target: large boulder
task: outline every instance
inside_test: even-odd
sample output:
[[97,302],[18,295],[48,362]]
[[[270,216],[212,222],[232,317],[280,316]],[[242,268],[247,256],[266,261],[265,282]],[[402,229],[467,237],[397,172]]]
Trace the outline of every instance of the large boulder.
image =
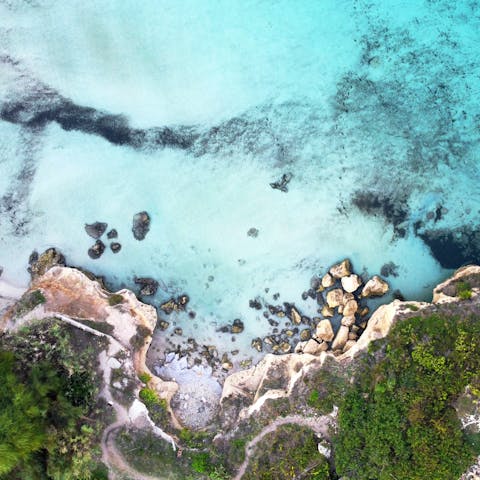
[[335,281],[333,277],[328,273],[322,277],[321,282],[322,287],[327,288],[328,288],[334,285]]
[[334,334],[332,326],[330,321],[328,320],[321,320],[318,324],[316,330],[316,337],[327,342],[329,342],[334,338]]
[[85,230],[88,235],[95,239],[99,239],[107,229],[107,223],[99,222],[94,222],[96,223],[89,224],[85,224]]
[[134,277],[134,283],[141,286],[140,295],[145,296],[150,296],[154,295],[157,291],[159,283],[155,279],[148,277]]
[[132,231],[135,239],[139,240],[143,240],[150,229],[150,225],[151,221],[150,217],[146,211],[142,211],[134,215],[133,222]]
[[354,274],[351,275],[342,277],[341,280],[342,288],[347,292],[352,293],[358,289],[362,283],[362,281],[358,275]]
[[334,278],[339,279],[343,277],[349,276],[351,273],[351,265],[349,260],[347,259],[346,259],[341,262],[332,266],[329,271],[329,272]]
[[328,292],[326,298],[327,303],[330,308],[334,308],[339,306],[343,304],[344,293],[343,290],[338,288],[339,289],[334,289]]
[[389,289],[388,283],[378,276],[376,275],[369,279],[362,290],[361,296],[364,297],[383,296]]
[[350,300],[345,303],[343,310],[343,315],[346,316],[354,316],[358,309],[358,305],[356,301],[354,300]]
[[32,281],[39,277],[43,275],[50,269],[55,266],[65,266],[66,264],[65,258],[62,253],[58,251],[54,248],[50,248],[40,255],[35,251],[30,255],[29,264],[28,270],[31,275]]
[[331,347],[333,351],[343,349],[343,348],[348,340],[349,328],[343,325],[341,325],[333,342]]

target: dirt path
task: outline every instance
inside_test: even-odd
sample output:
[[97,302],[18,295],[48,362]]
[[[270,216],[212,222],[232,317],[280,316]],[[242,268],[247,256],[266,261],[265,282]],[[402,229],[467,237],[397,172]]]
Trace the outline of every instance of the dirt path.
[[291,415],[284,417],[279,417],[267,426],[248,443],[245,448],[245,459],[233,480],[241,480],[248,466],[251,457],[255,450],[255,446],[268,434],[274,432],[279,426],[287,424],[294,424],[307,427],[313,430],[316,434],[321,435],[325,438],[329,439],[329,428],[332,424],[336,414],[335,411],[331,414],[322,416],[317,418],[309,417],[303,417],[299,415]]

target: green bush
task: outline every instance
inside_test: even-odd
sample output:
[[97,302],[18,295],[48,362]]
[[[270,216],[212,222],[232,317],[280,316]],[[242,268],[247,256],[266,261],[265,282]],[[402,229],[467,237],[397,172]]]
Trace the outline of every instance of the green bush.
[[196,453],[192,455],[192,459],[191,466],[194,471],[198,473],[206,473],[210,472],[211,466],[211,462],[210,455],[206,452],[199,452],[201,453]]
[[380,480],[418,480],[422,479],[449,480],[459,477],[480,451],[463,433],[455,411],[451,406],[469,383],[478,383],[480,367],[480,322],[478,317],[458,318],[433,315],[426,318],[415,317],[396,324],[386,339],[379,342],[380,348],[376,353],[365,356],[354,384],[347,393],[339,413],[339,432],[335,442],[336,469],[338,474],[347,476],[353,480],[369,480],[373,478]]
[[472,295],[472,290],[471,285],[467,282],[458,282],[457,284],[456,282],[456,287],[457,295],[460,299],[465,300],[471,299]]
[[119,305],[117,304],[123,303],[123,296],[120,294],[111,294],[110,296],[109,294],[108,301],[109,305],[112,306]]
[[142,383],[146,384],[150,381],[152,377],[148,373],[144,372],[143,372],[139,374],[138,377]]

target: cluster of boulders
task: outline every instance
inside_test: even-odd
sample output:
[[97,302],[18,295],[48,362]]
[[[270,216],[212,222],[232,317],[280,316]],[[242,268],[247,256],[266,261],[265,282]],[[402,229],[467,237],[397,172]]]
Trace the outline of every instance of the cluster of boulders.
[[[101,239],[101,238],[108,228],[108,224],[104,222],[98,222],[98,221],[91,224],[85,224],[85,230],[88,235],[96,240],[94,244],[88,249],[88,254],[90,258],[97,259],[101,257],[106,249],[106,245]],[[144,239],[150,228],[150,218],[147,212],[143,211],[134,215],[133,222],[132,231],[135,239],[140,240]],[[114,240],[118,237],[118,230],[114,229],[109,230],[106,235],[108,240],[113,240],[110,243],[110,248],[112,252],[116,254],[121,250],[122,246],[119,242]]]
[[[366,318],[369,312],[368,307],[362,305],[362,299],[384,295],[389,289],[388,283],[376,275],[364,283],[361,277],[352,272],[351,262],[347,259],[332,266],[329,271],[320,280],[316,291],[321,293],[325,301],[321,310],[322,318],[314,318],[315,331],[309,340],[298,342],[295,351],[304,353],[317,354],[322,351],[330,350],[339,355],[349,350],[356,342],[368,324]],[[331,320],[336,317],[340,320],[337,330]]]
[[[253,339],[251,343],[252,348],[260,352],[265,351],[269,353],[284,354],[294,351],[316,354],[322,351],[331,350],[337,355],[351,348],[366,327],[366,319],[369,312],[368,307],[362,304],[362,300],[371,297],[384,295],[389,289],[387,282],[375,275],[365,283],[361,277],[353,272],[350,261],[347,259],[332,266],[322,278],[315,277],[309,290],[302,295],[303,300],[309,298],[316,299],[319,306],[317,311],[321,315],[311,318],[301,314],[295,305],[287,303],[280,305],[265,304],[266,309],[263,314],[273,328],[272,333],[262,338],[258,337]],[[249,301],[250,308],[260,310],[264,307],[258,298]],[[285,320],[285,328],[279,329],[280,322]],[[279,298],[277,293],[274,298]]]

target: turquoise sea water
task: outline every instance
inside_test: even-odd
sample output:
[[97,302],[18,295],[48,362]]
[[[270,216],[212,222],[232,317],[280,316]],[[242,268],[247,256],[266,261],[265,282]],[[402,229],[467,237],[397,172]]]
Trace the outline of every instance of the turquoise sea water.
[[[0,0],[0,264],[5,278],[17,285],[28,283],[27,260],[32,250],[55,246],[65,253],[69,262],[106,276],[113,285],[133,287],[133,275],[154,277],[162,283],[155,303],[186,291],[196,318],[180,315],[176,323],[201,341],[223,345],[231,341],[216,332],[218,327],[241,317],[247,330],[236,343],[247,351],[251,338],[269,332],[270,326],[260,311],[249,308],[249,300],[256,297],[268,303],[294,302],[307,315],[315,314],[317,302],[300,298],[313,276],[322,274],[331,263],[349,256],[357,272],[377,275],[385,263],[394,262],[397,274],[387,280],[410,299],[429,298],[432,286],[461,264],[480,261],[480,188],[479,146],[480,124],[480,4],[473,1],[306,1],[228,0],[122,1]],[[99,220],[118,230],[122,251],[116,255],[109,251],[94,261],[86,253],[93,241],[84,233],[83,224]],[[143,242],[132,239],[132,215],[146,209],[152,217],[151,230]],[[269,187],[285,173],[293,175],[286,193]],[[258,237],[247,236],[250,228],[258,228]]]

